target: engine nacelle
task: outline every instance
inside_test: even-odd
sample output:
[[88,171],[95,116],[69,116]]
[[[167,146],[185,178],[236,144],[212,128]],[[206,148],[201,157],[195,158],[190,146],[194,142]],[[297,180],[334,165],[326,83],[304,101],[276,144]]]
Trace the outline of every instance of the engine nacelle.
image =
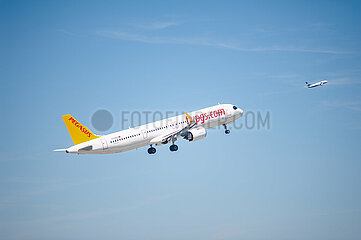
[[207,133],[205,128],[203,127],[196,127],[198,128],[194,128],[188,131],[185,137],[185,139],[186,139],[190,141],[197,141],[206,137]]

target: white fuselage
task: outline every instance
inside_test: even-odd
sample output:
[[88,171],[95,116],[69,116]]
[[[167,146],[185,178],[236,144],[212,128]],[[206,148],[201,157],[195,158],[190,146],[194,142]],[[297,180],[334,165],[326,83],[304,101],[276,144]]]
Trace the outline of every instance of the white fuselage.
[[324,85],[329,82],[326,80],[324,80],[313,84],[308,85],[308,88],[311,88]]
[[[67,149],[66,152],[70,153],[85,154],[101,154],[118,153],[153,144],[156,145],[161,145],[159,138],[165,135],[170,134],[185,127],[190,123],[185,114],[184,114],[143,125],[125,130],[120,131],[99,137],[99,138],[78,144]],[[215,127],[221,125],[230,123],[242,116],[243,110],[238,108],[234,109],[232,104],[220,104],[192,112],[188,115],[197,122],[196,128],[203,128],[205,129]]]

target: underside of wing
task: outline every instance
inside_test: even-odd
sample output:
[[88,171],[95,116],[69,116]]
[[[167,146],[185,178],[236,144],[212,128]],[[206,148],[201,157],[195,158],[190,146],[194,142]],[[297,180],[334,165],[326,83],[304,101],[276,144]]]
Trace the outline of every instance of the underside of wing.
[[195,121],[190,117],[188,113],[185,112],[186,117],[187,116],[189,123],[188,125],[180,130],[175,131],[165,134],[166,135],[156,137],[149,142],[152,144],[160,145],[162,144],[166,144],[172,141],[173,143],[177,138],[182,137],[186,137],[189,130],[193,128],[193,127],[197,125],[196,121]]

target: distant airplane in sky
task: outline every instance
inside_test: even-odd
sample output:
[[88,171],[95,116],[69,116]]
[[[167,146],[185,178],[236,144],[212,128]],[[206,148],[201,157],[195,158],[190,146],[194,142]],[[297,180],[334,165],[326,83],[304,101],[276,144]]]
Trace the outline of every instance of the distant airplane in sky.
[[230,133],[226,125],[234,121],[243,115],[243,110],[231,104],[221,104],[206,108],[196,111],[173,117],[136,127],[102,136],[98,136],[92,133],[88,128],[81,124],[73,117],[69,114],[62,117],[73,141],[75,145],[66,149],[57,149],[53,151],[65,151],[66,153],[85,154],[106,154],[123,152],[149,145],[148,151],[149,155],[157,152],[153,145],[163,145],[171,142],[170,151],[178,151],[178,146],[174,144],[177,139],[181,137],[189,141],[196,141],[206,137],[207,132],[206,129],[215,127],[220,125],[224,126],[226,135]]
[[307,87],[310,88],[317,87],[318,86],[322,86],[326,84],[327,83],[329,82],[326,80],[324,80],[313,84],[311,84],[307,82],[306,83]]

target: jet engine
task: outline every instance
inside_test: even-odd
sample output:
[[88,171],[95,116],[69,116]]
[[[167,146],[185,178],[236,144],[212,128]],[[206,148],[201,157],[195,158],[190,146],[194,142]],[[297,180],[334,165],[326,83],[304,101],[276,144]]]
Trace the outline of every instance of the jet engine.
[[188,131],[187,132],[184,138],[190,141],[197,141],[206,137],[207,133],[205,128],[203,127],[196,127],[198,128],[194,128]]

